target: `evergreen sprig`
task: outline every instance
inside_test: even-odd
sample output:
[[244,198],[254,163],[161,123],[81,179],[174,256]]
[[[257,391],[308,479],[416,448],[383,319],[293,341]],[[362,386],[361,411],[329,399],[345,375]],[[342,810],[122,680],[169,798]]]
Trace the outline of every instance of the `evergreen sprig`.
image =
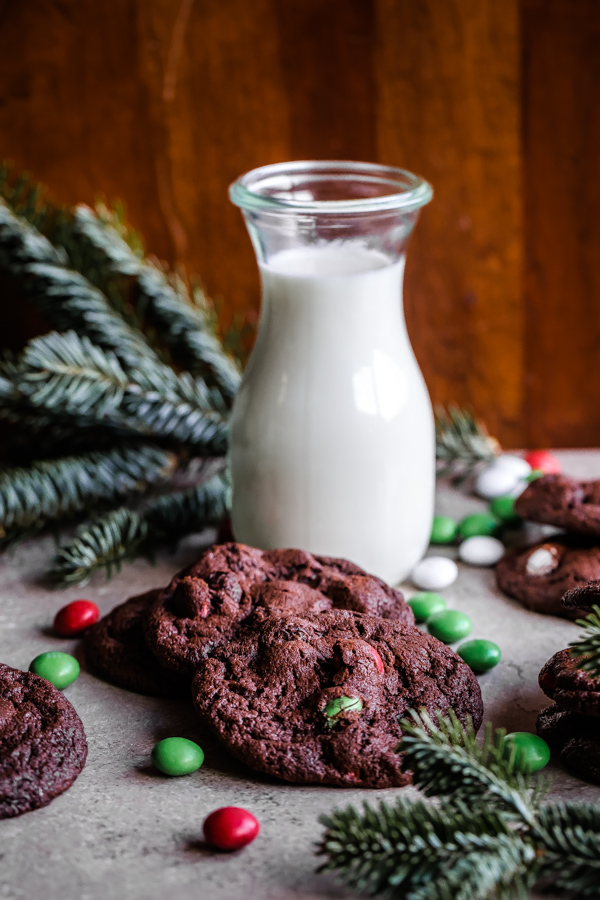
[[366,804],[361,813],[351,806],[320,819],[326,830],[316,852],[326,858],[319,870],[334,872],[341,881],[360,891],[413,900],[525,900],[537,883],[574,898],[600,897],[600,809],[586,803],[540,803],[547,789],[547,780],[536,778],[533,784],[522,774],[513,747],[506,743],[504,729],[493,730],[488,723],[482,746],[478,745],[471,725],[463,726],[453,714],[434,721],[426,714],[413,713],[401,722],[403,737],[399,750],[405,754],[403,765],[413,771],[414,784],[438,800],[428,803],[421,799],[399,798],[393,805],[383,801],[375,808]]
[[29,467],[14,467],[0,470],[0,542],[33,526],[38,530],[50,522],[70,517],[89,508],[133,494],[142,492],[151,485],[165,481],[172,476],[177,464],[177,455],[152,445],[132,442],[103,451],[97,451],[55,459],[34,461]]
[[595,677],[600,677],[600,606],[594,605],[591,612],[582,619],[576,620],[576,624],[581,625],[586,631],[583,637],[570,643],[571,656],[578,659],[577,667],[582,670],[588,672]]
[[227,512],[229,498],[229,486],[225,476],[218,475],[202,485],[162,496],[148,503],[144,509],[136,511],[122,507],[100,516],[90,525],[82,526],[72,540],[59,548],[50,570],[50,578],[58,585],[85,584],[97,570],[104,570],[108,579],[118,571],[124,561],[140,555],[152,556],[160,544],[172,544],[185,535],[219,523]]
[[451,473],[456,484],[462,481],[479,464],[492,462],[500,450],[500,446],[495,438],[490,436],[482,422],[476,419],[470,411],[462,410],[455,406],[444,407],[438,404],[435,411],[436,453],[437,473],[440,477]]
[[148,361],[140,361],[134,372],[126,372],[116,356],[73,332],[62,334],[52,333],[33,340],[27,346],[18,364],[19,378],[17,390],[32,406],[42,411],[73,419],[102,424],[154,439],[164,439],[189,446],[197,455],[222,456],[227,446],[227,423],[219,413],[207,408],[197,394],[195,382],[181,378],[163,380],[162,374]]

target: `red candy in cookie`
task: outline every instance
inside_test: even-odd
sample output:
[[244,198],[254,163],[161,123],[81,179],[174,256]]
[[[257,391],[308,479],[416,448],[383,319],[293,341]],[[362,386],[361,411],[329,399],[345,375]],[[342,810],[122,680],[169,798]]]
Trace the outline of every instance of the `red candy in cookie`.
[[211,813],[204,822],[203,826],[204,836],[207,843],[214,848],[227,851],[237,850],[253,841],[257,836],[260,830],[259,821],[245,809],[231,806],[218,809]]
[[375,660],[377,668],[380,674],[383,674],[384,668],[382,659],[377,650],[369,644],[368,646],[370,652],[373,656]]
[[99,620],[100,614],[98,606],[94,602],[87,600],[81,599],[69,603],[58,611],[53,622],[53,629],[60,637],[70,637],[80,633]]
[[542,471],[545,475],[552,474],[560,474],[562,470],[561,464],[557,458],[547,450],[535,450],[525,454],[524,458],[533,470]]

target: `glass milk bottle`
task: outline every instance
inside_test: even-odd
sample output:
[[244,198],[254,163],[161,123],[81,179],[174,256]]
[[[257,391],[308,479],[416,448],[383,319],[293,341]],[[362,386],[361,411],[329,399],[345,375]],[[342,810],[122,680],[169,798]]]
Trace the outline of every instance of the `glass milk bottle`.
[[406,331],[402,303],[402,286],[406,245],[421,208],[432,197],[430,184],[403,169],[351,162],[307,161],[264,166],[241,177],[230,188],[231,201],[241,208],[257,256],[262,284],[262,308],[258,335],[232,413],[230,459],[233,489],[232,524],[236,540],[259,548],[294,547],[322,555],[345,557],[393,585],[404,578],[424,553],[431,533],[435,475],[435,441],[431,404]]

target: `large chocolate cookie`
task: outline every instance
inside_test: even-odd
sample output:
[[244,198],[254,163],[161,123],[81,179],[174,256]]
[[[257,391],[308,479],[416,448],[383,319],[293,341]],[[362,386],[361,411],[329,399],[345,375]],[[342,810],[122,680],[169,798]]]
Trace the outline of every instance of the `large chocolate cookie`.
[[596,605],[600,606],[600,579],[577,587],[567,592],[562,599],[561,604],[566,608],[582,611],[582,616]]
[[545,664],[539,675],[539,685],[546,695],[562,708],[576,712],[583,715],[600,717],[600,680],[590,673],[577,668],[581,658],[574,658],[568,648],[558,652]]
[[600,784],[600,719],[579,715],[555,705],[547,708],[539,714],[536,725],[538,733],[558,755],[563,765],[578,777],[596,784]]
[[535,522],[555,525],[568,531],[593,536],[600,538],[600,480],[580,481],[562,474],[551,474],[532,481],[526,489],[515,501],[515,511],[521,516]]
[[69,788],[83,768],[87,757],[87,744],[82,722],[69,701],[48,681],[36,675],[0,664],[0,818],[10,818],[46,805],[54,798]]
[[193,674],[199,664],[212,649],[233,638],[240,624],[254,609],[263,608],[275,614],[323,612],[335,608],[352,610],[413,625],[414,617],[402,594],[347,560],[316,556],[299,550],[291,549],[262,551],[242,544],[230,542],[210,548],[196,563],[177,575],[152,605],[145,620],[146,642],[161,664],[183,674]]
[[410,772],[402,770],[402,757],[396,751],[402,733],[398,721],[412,709],[424,708],[431,714],[453,708],[462,723],[471,715],[477,729],[484,713],[479,685],[470,668],[446,645],[411,626],[342,610],[299,616],[271,616],[260,610],[239,631],[237,640],[214,650],[211,656],[200,663],[192,688],[196,710],[237,758],[257,770],[291,782],[371,787],[403,786],[411,781]]
[[593,579],[600,579],[600,543],[580,536],[568,535],[556,535],[543,541],[524,547],[515,548],[507,552],[496,566],[496,579],[499,587],[527,607],[539,612],[575,619],[585,613],[580,609],[563,607],[561,597],[568,591]]
[[152,696],[177,696],[189,692],[189,681],[175,675],[161,666],[146,645],[143,629],[143,619],[150,605],[160,594],[159,588],[131,598],[119,605],[86,631],[84,638],[86,658],[95,671],[112,683],[132,691]]

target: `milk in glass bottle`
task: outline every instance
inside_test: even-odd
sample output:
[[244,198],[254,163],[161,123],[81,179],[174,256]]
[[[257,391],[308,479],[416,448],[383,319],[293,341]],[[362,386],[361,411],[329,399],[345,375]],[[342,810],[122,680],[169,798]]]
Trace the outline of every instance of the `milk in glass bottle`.
[[230,458],[233,491],[232,524],[236,540],[261,548],[296,547],[320,555],[345,557],[391,584],[403,579],[422,556],[428,544],[432,525],[435,472],[435,443],[432,410],[426,388],[407,335],[402,304],[402,286],[406,245],[421,207],[432,198],[431,186],[419,177],[396,168],[350,162],[307,161],[273,165],[250,171],[230,187],[231,200],[242,209],[258,261],[262,284],[262,307],[258,336],[233,407]]

